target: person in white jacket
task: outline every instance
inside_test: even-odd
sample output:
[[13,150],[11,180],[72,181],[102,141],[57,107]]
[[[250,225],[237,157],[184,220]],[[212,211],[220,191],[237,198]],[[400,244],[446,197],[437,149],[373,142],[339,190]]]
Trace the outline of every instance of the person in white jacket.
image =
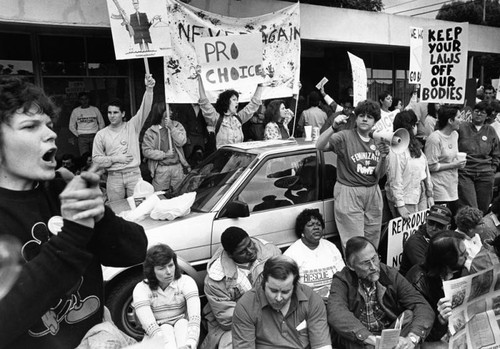
[[173,189],[184,179],[184,167],[189,169],[189,165],[186,161],[182,147],[187,143],[186,131],[180,122],[172,120],[170,112],[166,110],[166,105],[163,101],[153,104],[152,113],[152,125],[145,133],[142,145],[143,156],[147,159],[147,163],[153,179],[152,182],[155,191]]

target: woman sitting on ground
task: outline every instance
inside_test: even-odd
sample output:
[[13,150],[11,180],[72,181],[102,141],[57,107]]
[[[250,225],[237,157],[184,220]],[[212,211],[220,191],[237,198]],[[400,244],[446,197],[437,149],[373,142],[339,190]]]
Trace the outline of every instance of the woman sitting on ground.
[[325,224],[322,216],[318,209],[306,209],[298,215],[296,221],[295,232],[299,239],[286,250],[284,254],[295,260],[299,268],[300,282],[309,286],[326,301],[328,298],[332,279],[334,274],[343,269],[345,265],[340,252],[334,244],[323,238]]
[[145,261],[143,265],[145,280],[138,283],[133,292],[133,305],[138,319],[148,337],[163,336],[166,349],[175,348],[197,349],[200,331],[200,302],[197,285],[190,276],[182,274],[177,262],[177,257],[174,251],[168,246],[164,244],[158,244],[148,249]]
[[[440,342],[440,340],[447,332],[447,327],[449,315],[448,308],[451,310],[451,301],[444,297],[444,293],[442,287],[444,281],[455,279],[461,277],[464,269],[465,263],[467,259],[467,252],[462,237],[458,232],[449,230],[438,233],[431,238],[425,260],[423,264],[413,266],[408,272],[406,276],[407,280],[424,296],[434,310],[436,317],[433,327],[426,339],[426,342]],[[449,344],[442,342],[442,348],[447,348]]]
[[288,139],[290,135],[288,124],[293,117],[293,113],[290,109],[286,109],[283,100],[272,100],[268,105],[265,112],[265,123],[264,138],[265,140],[282,139]]

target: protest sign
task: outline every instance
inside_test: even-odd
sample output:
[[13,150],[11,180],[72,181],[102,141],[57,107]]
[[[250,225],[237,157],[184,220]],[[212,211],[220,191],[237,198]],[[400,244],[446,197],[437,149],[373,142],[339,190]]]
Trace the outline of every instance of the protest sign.
[[206,91],[215,91],[237,87],[244,89],[254,90],[257,84],[263,80],[260,74],[262,61],[262,48],[263,46],[261,33],[253,33],[251,34],[198,38],[195,43],[195,47],[197,55],[198,61],[201,67],[201,76],[203,80]]
[[423,28],[410,27],[410,53],[409,74],[408,76],[409,80],[409,84],[419,84],[421,80],[422,66],[422,56],[423,34]]
[[390,220],[388,224],[388,236],[387,259],[386,264],[399,269],[402,259],[403,247],[409,237],[417,231],[420,225],[425,224],[428,213],[428,209],[411,214],[409,219],[405,221],[401,217]]
[[464,103],[466,86],[468,46],[468,23],[457,24],[428,28],[424,28],[424,39],[422,53],[422,63],[421,100],[426,102],[447,103]]
[[166,20],[167,16],[166,7],[164,1],[139,1],[134,5],[132,1],[122,0],[107,0],[108,12],[110,16],[110,23],[116,59],[118,60],[135,58],[156,57],[164,56],[169,54],[171,46],[170,35]]
[[367,75],[365,66],[364,61],[360,58],[348,52],[349,59],[351,64],[353,81],[353,102],[355,107],[360,101],[367,100]]
[[448,320],[448,326],[449,332],[453,335],[450,339],[448,348],[493,349],[500,348],[500,264],[497,264],[492,267],[481,272],[463,277],[455,280],[443,281],[443,289],[445,296],[450,299],[452,308],[451,315]]
[[[261,33],[263,43],[262,68],[265,75],[263,83],[270,86],[265,88],[262,95],[262,99],[267,99],[292,96],[293,91],[297,89],[300,66],[300,16],[298,3],[275,12],[260,16],[248,18],[238,18],[223,16],[204,11],[176,0],[162,0],[167,3],[168,21],[172,43],[172,54],[164,59],[165,83],[165,90],[167,102],[184,103],[195,103],[199,101],[198,85],[196,73],[196,68],[199,64],[195,50],[195,44],[198,39],[205,37],[220,37],[240,34]],[[250,88],[235,83],[232,87],[240,93],[239,102],[249,101],[254,93],[256,86]],[[214,102],[221,91],[207,91],[207,95],[210,101]]]

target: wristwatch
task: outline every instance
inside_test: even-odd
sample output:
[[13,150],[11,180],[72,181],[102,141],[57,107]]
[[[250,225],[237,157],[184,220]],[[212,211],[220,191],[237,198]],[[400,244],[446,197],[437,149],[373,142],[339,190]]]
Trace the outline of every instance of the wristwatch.
[[408,336],[410,340],[411,340],[415,347],[419,342],[420,340],[420,337],[412,333],[411,332]]

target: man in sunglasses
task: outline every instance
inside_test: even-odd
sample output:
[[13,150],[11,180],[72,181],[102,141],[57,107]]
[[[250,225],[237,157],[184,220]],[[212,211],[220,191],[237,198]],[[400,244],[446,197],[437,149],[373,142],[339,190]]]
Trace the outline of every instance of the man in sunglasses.
[[404,245],[401,265],[399,271],[404,276],[413,265],[420,264],[424,262],[430,238],[431,238],[439,232],[447,229],[452,219],[452,212],[447,207],[440,205],[433,205],[430,209],[426,220],[426,224],[422,224],[418,229],[416,233],[410,236]]

